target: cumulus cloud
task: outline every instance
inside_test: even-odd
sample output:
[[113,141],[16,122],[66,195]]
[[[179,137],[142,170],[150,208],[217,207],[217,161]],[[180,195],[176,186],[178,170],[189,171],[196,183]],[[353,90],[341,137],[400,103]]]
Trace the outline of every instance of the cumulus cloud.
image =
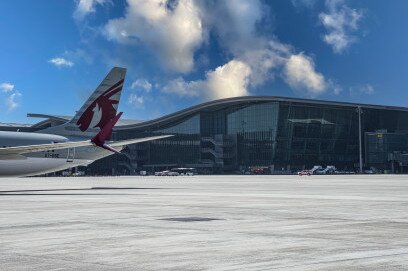
[[48,62],[58,67],[70,67],[74,66],[74,64],[73,62],[61,57],[57,57],[49,60]]
[[284,70],[284,78],[287,83],[292,87],[298,89],[306,88],[309,93],[313,95],[318,95],[325,91],[327,87],[325,79],[323,75],[315,71],[315,65],[313,59],[301,53],[296,55],[291,55],[285,65]]
[[278,69],[285,64],[287,60],[293,52],[292,46],[287,45],[275,40],[273,40],[264,43],[262,47],[255,49],[245,51],[240,57],[245,63],[251,67],[252,72],[250,77],[251,85],[261,85],[266,81],[274,78],[274,70]]
[[173,71],[185,73],[190,72],[194,67],[194,52],[202,43],[204,39],[203,27],[200,15],[200,9],[193,0],[180,0],[176,2],[163,0],[152,0],[148,1],[140,0],[128,0],[128,4],[125,16],[118,19],[110,20],[105,27],[105,33],[108,39],[116,41],[120,43],[136,43],[140,41],[144,43],[152,50],[157,53],[158,57],[163,61],[167,68]]
[[[214,31],[224,49],[233,56],[232,60],[223,65],[216,68],[212,71],[207,71],[205,80],[200,80],[187,82],[180,78],[174,80],[163,89],[167,92],[171,92],[186,96],[202,96],[208,99],[214,99],[248,95],[250,88],[264,83],[275,77],[275,71],[281,70],[295,53],[292,46],[279,42],[276,38],[268,38],[258,32],[258,27],[267,17],[267,7],[260,1],[231,0],[227,1],[201,2],[200,8],[206,32]],[[305,90],[311,88],[311,92],[316,93],[316,87],[321,94],[327,88],[310,84],[303,84]],[[319,76],[324,83],[324,76],[315,72],[314,66],[309,65],[305,68]],[[311,63],[304,61],[298,66]],[[295,86],[301,86],[300,81]]]
[[[314,63],[312,59],[303,54],[297,54],[292,46],[283,43],[274,38],[269,38],[259,32],[258,25],[268,19],[267,13],[268,9],[261,1],[257,0],[252,1],[238,0],[233,0],[229,1],[217,1],[209,6],[204,7],[204,21],[209,21],[221,42],[222,45],[234,58],[247,67],[240,78],[246,78],[240,81],[239,95],[231,92],[220,93],[222,88],[213,88],[210,97],[213,98],[225,97],[228,93],[232,96],[248,95],[250,87],[260,85],[274,78],[276,71],[283,69],[287,72],[284,76],[290,86],[297,89],[305,89],[307,93],[315,95],[323,93],[327,88],[326,80],[322,74],[316,72]],[[295,67],[308,72],[303,78],[297,78],[299,81],[294,78]],[[226,76],[220,73],[220,77],[227,77],[226,82],[233,76]],[[308,4],[312,5],[314,1],[303,1],[303,4]],[[300,58],[304,61],[298,61],[297,66],[293,63]],[[207,82],[210,80],[207,72]],[[224,70],[219,67],[215,71],[220,70]]]
[[258,49],[263,46],[264,41],[260,37],[257,32],[259,24],[267,17],[267,6],[263,4],[260,0],[253,0],[249,1],[245,0],[230,0],[226,1],[200,1],[204,21],[207,28],[213,30],[220,41],[220,45],[236,56],[248,50]]
[[280,74],[290,87],[299,90],[303,90],[306,94],[314,96],[324,93],[327,89],[332,88],[335,93],[339,93],[341,88],[330,80],[326,80],[324,76],[316,71],[313,59],[302,53],[296,54],[291,46],[275,41],[269,41],[263,48],[245,51],[239,58],[235,58],[227,63],[211,71],[207,71],[205,80],[186,81],[180,77],[170,82],[162,88],[163,92],[176,94],[180,96],[191,97],[202,97],[206,99],[216,99],[249,95],[251,86],[256,86],[274,77],[274,71],[284,71]]
[[19,102],[18,101],[22,95],[20,92],[16,91],[15,92],[11,94],[7,97],[5,102],[7,107],[8,111],[11,111],[15,109],[19,106]]
[[354,42],[356,41],[356,37],[352,33],[358,30],[358,25],[363,16],[362,11],[350,8],[345,4],[344,0],[326,0],[326,6],[328,11],[319,14],[319,18],[321,22],[326,29],[327,33],[323,36],[323,40],[332,47],[335,53],[342,53],[346,49]]
[[143,108],[144,106],[144,97],[142,96],[138,96],[134,94],[131,94],[128,99],[128,104],[136,108]]
[[152,85],[148,80],[144,79],[138,79],[131,84],[131,89],[142,89],[146,91],[146,92],[150,92],[152,88]]
[[7,95],[4,101],[8,111],[12,111],[13,110],[19,106],[19,100],[22,95],[18,90],[15,90],[15,85],[11,83],[6,82],[0,84],[0,89],[4,94],[2,95]]
[[167,93],[175,94],[181,97],[198,97],[202,95],[204,90],[206,89],[206,85],[204,80],[190,81],[191,82],[185,81],[182,77],[178,77],[178,78],[171,80],[163,87],[161,89],[162,92]]
[[237,60],[231,60],[231,61],[222,66],[218,67],[214,70],[207,72],[205,80],[192,81],[188,82],[180,78],[170,81],[167,85],[162,88],[162,91],[168,93],[174,93],[180,96],[195,97],[202,97],[209,100],[249,95],[248,86],[250,82],[251,68],[244,62]]
[[251,74],[251,69],[249,65],[241,61],[236,60],[232,60],[223,66],[219,67],[212,71],[207,74],[207,84],[208,92],[205,94],[211,99],[218,99],[223,98],[240,96],[244,96],[248,95],[249,78]]
[[13,91],[14,87],[14,84],[8,83],[2,83],[1,85],[0,83],[0,88],[2,91],[8,93],[6,92],[10,92]]
[[[298,54],[292,46],[280,42],[277,38],[264,33],[260,30],[269,20],[268,6],[260,0],[230,0],[226,1],[210,0],[206,1],[184,0],[127,0],[127,6],[123,17],[111,20],[103,27],[106,38],[112,41],[126,45],[130,48],[139,49],[141,44],[154,53],[164,66],[172,73],[177,72],[173,79],[166,83],[160,82],[162,92],[188,97],[199,97],[207,99],[214,99],[246,95],[250,94],[250,89],[273,79],[278,75],[283,76],[290,86],[299,89],[305,89],[307,94],[322,94],[327,88],[326,80],[322,74],[315,71],[314,62],[304,54]],[[217,67],[208,68],[202,79],[190,81],[183,78],[195,69],[195,54],[211,37],[216,39],[227,61]],[[140,79],[134,82],[131,88],[151,89],[151,84]],[[294,73],[300,70],[307,71],[308,74],[296,77]]]
[[375,89],[373,85],[369,84],[361,84],[363,85],[358,85],[350,87],[349,91],[351,96],[363,94],[364,95],[372,95],[375,93]]
[[78,0],[77,3],[77,5],[73,15],[76,20],[82,20],[89,14],[95,12],[95,6],[98,4],[102,5],[103,4],[110,2],[112,2],[109,0]]

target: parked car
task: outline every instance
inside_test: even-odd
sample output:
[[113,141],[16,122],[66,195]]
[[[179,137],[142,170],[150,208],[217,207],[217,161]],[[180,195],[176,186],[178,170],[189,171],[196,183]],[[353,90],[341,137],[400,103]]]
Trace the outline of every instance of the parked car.
[[83,171],[79,171],[72,173],[71,176],[76,177],[81,176],[85,176],[85,172]]
[[369,169],[365,169],[363,172],[366,174],[377,174],[380,172],[374,167],[370,167]]
[[303,170],[298,172],[298,176],[306,176],[304,175],[308,176],[311,176],[313,173],[309,170]]
[[175,176],[190,176],[197,175],[197,170],[194,168],[186,168],[180,167],[182,168],[175,168],[171,169],[171,172],[175,172],[179,174]]
[[179,176],[180,174],[178,172],[172,171],[168,171],[167,174],[167,176]]
[[298,173],[299,176],[303,176],[305,175],[309,176],[315,174],[319,171],[322,171],[323,170],[322,166],[315,166],[310,170],[303,170],[299,172]]
[[177,176],[181,175],[177,172],[168,170],[164,170],[166,171],[155,172],[155,174],[153,175],[158,176]]
[[314,166],[311,170],[310,170],[312,174],[316,174],[316,172],[323,170],[323,167],[319,165]]
[[161,171],[158,172],[155,172],[154,175],[157,176],[165,176],[163,174],[165,173]]
[[324,169],[318,170],[316,170],[316,174],[335,174],[336,172],[337,171],[335,166],[328,166]]

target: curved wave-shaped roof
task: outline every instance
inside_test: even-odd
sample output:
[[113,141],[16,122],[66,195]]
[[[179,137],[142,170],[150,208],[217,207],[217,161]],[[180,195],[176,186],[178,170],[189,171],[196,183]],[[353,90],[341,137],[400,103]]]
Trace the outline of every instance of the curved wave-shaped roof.
[[196,113],[211,109],[212,110],[220,109],[224,107],[238,104],[271,102],[275,101],[282,102],[300,103],[314,105],[323,105],[341,107],[357,108],[358,107],[374,109],[391,110],[408,111],[408,108],[403,107],[387,106],[365,104],[361,104],[345,102],[328,101],[320,100],[304,99],[270,96],[244,96],[240,97],[237,97],[215,100],[196,105],[156,119],[142,122],[130,125],[115,127],[116,130],[139,129],[162,125],[170,122],[174,122],[185,118]]

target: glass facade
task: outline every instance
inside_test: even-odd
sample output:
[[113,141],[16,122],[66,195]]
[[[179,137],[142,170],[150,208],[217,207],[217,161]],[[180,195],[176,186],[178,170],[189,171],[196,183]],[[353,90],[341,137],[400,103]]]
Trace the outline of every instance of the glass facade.
[[[91,166],[96,171],[105,163],[110,163],[118,166],[118,172],[134,173],[138,170],[155,170],[179,166],[195,167],[205,172],[231,172],[250,166],[266,166],[273,170],[296,170],[311,167],[315,165],[333,165],[340,169],[353,170],[359,163],[359,126],[357,105],[305,100],[263,98],[250,98],[230,99],[226,102],[213,102],[164,118],[139,125],[123,127],[114,131],[115,140],[172,133],[173,137],[127,147],[122,155],[111,156]],[[388,133],[408,133],[408,110],[402,110],[360,105],[362,110],[363,151],[367,166],[374,152],[369,145],[369,133],[384,131]],[[408,144],[397,147],[400,152],[408,151]],[[387,159],[381,159],[382,166],[387,168]]]
[[352,166],[358,159],[358,115],[354,108],[338,108],[331,106],[290,103],[281,103],[277,142],[277,149],[275,158],[275,162],[284,165],[289,165],[297,167],[311,167],[314,165],[335,165],[339,167],[343,167]]
[[396,153],[405,153],[408,149],[408,134],[404,133],[392,133],[377,132],[373,133],[366,133],[366,160],[368,164],[372,165],[376,165],[377,167],[381,167],[389,161],[389,155]]

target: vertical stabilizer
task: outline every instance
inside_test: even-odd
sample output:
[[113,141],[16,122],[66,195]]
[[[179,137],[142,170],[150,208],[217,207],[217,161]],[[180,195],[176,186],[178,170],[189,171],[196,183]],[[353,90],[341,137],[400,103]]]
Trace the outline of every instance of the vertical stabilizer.
[[108,123],[114,118],[116,117],[122,90],[126,73],[126,68],[114,67],[96,89],[72,119],[68,122],[60,126],[51,127],[40,132],[51,133],[66,136],[91,137],[95,135]]

